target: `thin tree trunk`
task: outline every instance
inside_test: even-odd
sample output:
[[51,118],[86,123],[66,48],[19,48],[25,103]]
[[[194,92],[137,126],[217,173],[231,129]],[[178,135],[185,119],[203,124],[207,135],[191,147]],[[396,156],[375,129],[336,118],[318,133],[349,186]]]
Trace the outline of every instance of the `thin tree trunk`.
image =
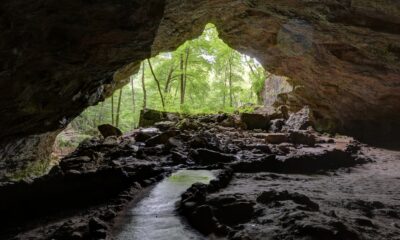
[[147,105],[147,95],[145,83],[145,62],[143,62],[142,67],[142,78],[141,78],[143,93],[143,109],[146,109]]
[[98,117],[98,121],[97,125],[100,125],[102,121],[103,115],[104,102],[104,100],[101,104]]
[[133,119],[133,128],[135,128],[135,113],[136,109],[135,104],[135,96],[134,83],[134,79],[135,78],[131,77],[131,83],[132,99],[132,103]]
[[180,57],[180,68],[181,72],[180,85],[180,104],[183,105],[184,103],[184,65],[183,54],[181,54]]
[[183,94],[185,97],[186,93],[187,79],[187,73],[188,63],[190,51],[190,49],[191,48],[187,47],[186,52],[186,56],[184,70],[184,89]]
[[223,96],[223,109],[225,109],[226,103],[226,96],[227,80],[227,68],[225,65],[224,76],[224,81]]
[[247,64],[249,67],[254,77],[257,77],[257,74],[256,74],[254,69],[250,62],[247,58],[247,56],[245,59]]
[[153,68],[149,59],[148,58],[148,63],[152,74],[154,79],[156,82],[157,86],[160,96],[163,109],[164,111],[165,109],[165,105],[163,95],[161,90],[160,83],[155,74]]
[[233,107],[233,96],[232,81],[232,61],[231,59],[232,55],[229,60],[229,89],[230,103],[230,107]]
[[171,65],[167,78],[164,90],[164,93],[168,93],[169,91],[169,87],[172,79],[172,75],[174,71],[174,67],[175,66]]
[[116,121],[116,127],[120,126],[119,125],[120,115],[121,103],[123,88],[121,88],[119,92],[118,104],[117,106]]
[[114,93],[111,97],[111,120],[113,126],[114,124]]

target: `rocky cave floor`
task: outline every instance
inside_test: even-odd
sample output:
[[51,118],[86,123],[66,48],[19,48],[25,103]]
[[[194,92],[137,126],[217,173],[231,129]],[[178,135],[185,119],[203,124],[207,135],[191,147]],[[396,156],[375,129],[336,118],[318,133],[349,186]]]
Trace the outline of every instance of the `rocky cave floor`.
[[367,146],[345,136],[333,136],[317,133],[308,126],[309,120],[303,110],[285,119],[281,119],[282,115],[248,114],[236,115],[218,114],[183,118],[174,114],[149,111],[142,114],[141,124],[147,126],[121,136],[110,128],[102,129],[103,138],[95,138],[82,142],[75,152],[65,158],[46,175],[30,181],[0,182],[0,202],[1,222],[0,239],[111,239],[118,224],[118,216],[132,206],[155,183],[179,168],[206,169],[221,169],[219,175],[207,185],[195,184],[183,194],[177,210],[192,226],[212,239],[347,239],[400,239],[400,151],[389,150]]

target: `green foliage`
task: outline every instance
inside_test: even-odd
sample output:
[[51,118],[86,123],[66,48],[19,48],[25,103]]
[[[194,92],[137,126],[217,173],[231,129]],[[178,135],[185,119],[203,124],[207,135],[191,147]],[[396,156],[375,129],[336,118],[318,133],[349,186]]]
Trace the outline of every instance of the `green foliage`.
[[27,167],[22,169],[15,172],[10,176],[8,176],[9,179],[14,181],[18,181],[20,180],[33,178],[41,176],[45,174],[50,170],[52,165],[51,163],[57,159],[52,159],[50,160],[46,160],[36,161],[29,163]]
[[[173,52],[162,53],[155,57],[150,59],[154,72],[159,82],[165,104],[165,111],[178,112],[189,114],[228,112],[233,112],[242,106],[253,105],[258,102],[257,95],[261,90],[266,76],[264,69],[256,60],[241,54],[231,48],[218,38],[218,33],[215,26],[208,23],[203,33],[199,38],[186,42]],[[124,87],[121,104],[119,128],[124,132],[131,130],[137,125],[140,111],[143,105],[143,93],[141,81],[142,75],[142,68],[138,73],[131,77],[134,92],[133,96],[131,84]],[[111,114],[111,97],[96,106],[89,108],[73,121],[72,127],[85,134],[92,135],[96,133],[96,127],[101,124],[112,123]],[[147,99],[147,108],[163,110],[159,90],[146,60],[144,73]],[[185,77],[186,82],[184,103],[181,105],[181,79],[182,73]],[[116,115],[116,108],[118,100],[118,90],[113,95],[114,103],[114,115]],[[132,95],[135,99],[135,105],[133,106]],[[230,106],[230,96],[232,96],[232,106]],[[186,66],[187,62],[187,67],[181,68],[182,63]]]

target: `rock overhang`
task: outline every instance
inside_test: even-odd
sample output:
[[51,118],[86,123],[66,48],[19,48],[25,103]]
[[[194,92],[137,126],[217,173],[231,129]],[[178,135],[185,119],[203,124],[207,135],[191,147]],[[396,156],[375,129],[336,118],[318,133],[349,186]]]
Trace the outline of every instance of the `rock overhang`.
[[282,98],[279,104],[285,104],[295,111],[308,104],[312,109],[321,130],[337,130],[367,139],[380,135],[389,137],[400,131],[400,37],[399,2],[387,0],[379,4],[370,0],[314,1],[310,2],[279,0],[265,2],[260,0],[240,1],[191,1],[187,0],[141,1],[104,0],[99,2],[87,1],[35,1],[29,4],[24,1],[6,1],[0,3],[0,29],[4,35],[1,41],[2,70],[0,76],[0,102],[2,117],[0,121],[2,144],[2,161],[6,161],[10,154],[20,154],[31,147],[18,145],[21,152],[14,151],[16,142],[30,144],[26,139],[61,129],[85,108],[101,100],[123,84],[127,76],[137,71],[140,61],[164,51],[174,49],[187,40],[200,35],[206,23],[211,22],[217,26],[221,38],[231,47],[243,53],[257,58],[267,70],[275,74],[287,76],[296,90]]

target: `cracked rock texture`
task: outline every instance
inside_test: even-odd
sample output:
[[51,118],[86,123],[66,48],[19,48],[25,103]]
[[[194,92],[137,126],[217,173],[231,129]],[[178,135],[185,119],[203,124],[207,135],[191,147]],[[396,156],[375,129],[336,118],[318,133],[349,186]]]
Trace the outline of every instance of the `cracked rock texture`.
[[[321,130],[336,130],[374,141],[379,136],[396,136],[400,131],[400,3],[395,0],[313,0],[309,1],[279,0],[238,0],[234,1],[222,0],[151,0],[143,1],[103,0],[99,1],[59,0],[3,0],[0,4],[0,30],[2,34],[0,41],[0,119],[1,158],[0,175],[10,166],[5,161],[19,161],[18,166],[22,166],[48,152],[51,144],[37,144],[35,149],[29,142],[34,137],[60,130],[86,107],[97,103],[123,84],[128,76],[137,71],[140,61],[161,51],[173,50],[186,40],[199,36],[207,22],[213,22],[217,27],[223,40],[238,51],[256,57],[270,73],[289,77],[294,89],[293,93],[281,95],[277,104],[287,104],[293,112],[309,104],[316,121],[316,127]],[[12,155],[27,156],[19,158],[11,158]]]

